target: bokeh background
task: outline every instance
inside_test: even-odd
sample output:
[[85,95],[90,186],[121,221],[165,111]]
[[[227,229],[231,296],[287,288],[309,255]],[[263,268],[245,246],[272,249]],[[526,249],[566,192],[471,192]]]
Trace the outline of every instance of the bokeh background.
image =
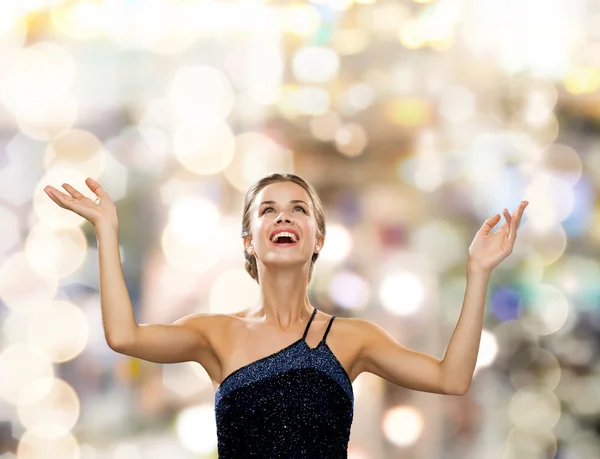
[[354,381],[355,411],[349,450],[349,459],[591,459],[600,457],[600,263],[600,210],[598,203],[600,177],[600,3],[590,0],[322,0],[318,1],[108,0],[3,0],[0,4],[0,419],[5,444],[12,433],[15,452],[0,456],[24,459],[200,459],[217,458],[213,384],[199,364],[158,365],[114,353],[105,343],[100,312],[97,243],[93,227],[82,218],[55,205],[42,190],[66,182],[92,197],[84,181],[89,176],[100,182],[118,206],[122,267],[138,323],[168,323],[193,312],[235,312],[256,302],[258,285],[245,272],[240,232],[243,194],[251,183],[270,172],[296,172],[316,187],[327,208],[327,238],[310,286],[311,301],[321,310],[343,317],[361,317],[380,324],[405,346],[442,358],[463,304],[468,246],[484,220],[505,208],[512,212],[522,198],[529,201],[513,253],[491,273],[477,370],[471,388],[464,397],[412,392],[365,372]]

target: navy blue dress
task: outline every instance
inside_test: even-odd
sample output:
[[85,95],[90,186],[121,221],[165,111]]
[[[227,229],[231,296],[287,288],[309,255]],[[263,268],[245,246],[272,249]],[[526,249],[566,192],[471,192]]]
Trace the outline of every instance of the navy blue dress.
[[354,396],[351,381],[344,368],[325,342],[335,316],[331,318],[322,339],[315,348],[310,348],[305,339],[317,311],[315,307],[302,338],[277,352],[237,369],[225,378],[215,393],[215,410],[217,430],[219,459],[248,458],[306,458],[335,459],[346,458],[354,407]]

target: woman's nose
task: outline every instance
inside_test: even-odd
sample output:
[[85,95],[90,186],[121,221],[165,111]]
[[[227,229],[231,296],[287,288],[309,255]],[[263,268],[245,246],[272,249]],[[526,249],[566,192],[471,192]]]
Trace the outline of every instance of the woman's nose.
[[291,218],[286,214],[282,212],[278,217],[277,216],[276,222],[279,222],[278,223],[285,219],[286,222],[291,222]]

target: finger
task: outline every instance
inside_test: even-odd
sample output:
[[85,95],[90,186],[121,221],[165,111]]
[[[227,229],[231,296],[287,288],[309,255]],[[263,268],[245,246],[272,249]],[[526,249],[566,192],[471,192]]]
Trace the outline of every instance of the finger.
[[522,201],[513,214],[514,218],[511,227],[511,231],[509,235],[509,238],[513,244],[516,239],[516,234],[521,222],[522,216],[526,207],[527,207],[528,203],[527,201]]
[[68,203],[73,200],[73,198],[51,187],[47,187],[47,192],[51,199],[55,202],[60,206],[64,208],[68,209]]
[[45,191],[46,193],[52,201],[53,201],[58,205],[63,208],[65,208],[65,206],[60,202],[58,198],[54,196],[54,192],[50,189],[46,189]]
[[68,191],[70,195],[77,199],[85,197],[84,196],[84,195],[70,185],[66,183],[63,183],[62,185],[64,189]]
[[100,184],[91,178],[88,177],[85,182],[92,191],[99,197],[105,196],[109,196],[108,195],[104,190]]
[[501,217],[497,214],[487,219],[482,226],[478,232],[485,235],[489,234],[490,230],[497,224],[500,218]]

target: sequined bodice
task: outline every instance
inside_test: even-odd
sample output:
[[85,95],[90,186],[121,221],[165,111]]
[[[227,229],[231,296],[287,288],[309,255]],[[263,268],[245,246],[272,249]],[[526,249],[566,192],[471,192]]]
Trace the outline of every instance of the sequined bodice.
[[331,459],[346,458],[354,407],[354,396],[351,381],[344,368],[325,342],[335,316],[331,318],[323,338],[314,349],[306,343],[306,334],[317,312],[315,308],[302,338],[277,352],[239,368],[225,378],[215,393],[215,403],[219,459],[255,457],[260,458],[312,458]]

